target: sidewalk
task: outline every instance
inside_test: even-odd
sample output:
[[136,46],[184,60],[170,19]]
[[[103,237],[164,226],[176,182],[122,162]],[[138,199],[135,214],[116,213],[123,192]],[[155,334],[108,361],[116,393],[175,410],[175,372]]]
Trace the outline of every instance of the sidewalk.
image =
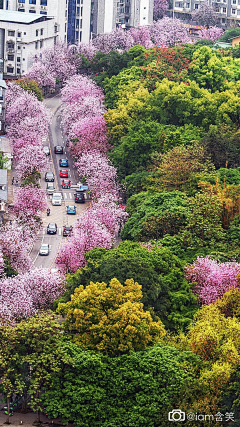
[[[33,426],[33,422],[36,421],[36,414],[32,412],[24,414],[20,412],[16,412],[10,417],[10,421],[11,425],[19,427],[22,426],[27,427],[31,427]],[[47,417],[45,415],[41,414],[41,422],[43,426],[51,426],[53,427],[62,426],[61,421],[60,419],[51,420]],[[7,417],[3,412],[1,409],[0,414],[0,426],[6,426],[5,422]]]

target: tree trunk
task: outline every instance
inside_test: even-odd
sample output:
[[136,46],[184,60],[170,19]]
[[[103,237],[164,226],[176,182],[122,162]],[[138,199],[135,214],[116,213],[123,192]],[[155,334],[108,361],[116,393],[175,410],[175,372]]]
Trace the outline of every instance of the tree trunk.
[[11,397],[7,396],[7,409],[8,413],[7,417],[6,424],[10,424],[10,398]]
[[[40,423],[40,411],[38,408],[37,413],[37,423],[41,424]],[[37,397],[37,401],[39,401],[39,392],[38,390],[36,397]]]

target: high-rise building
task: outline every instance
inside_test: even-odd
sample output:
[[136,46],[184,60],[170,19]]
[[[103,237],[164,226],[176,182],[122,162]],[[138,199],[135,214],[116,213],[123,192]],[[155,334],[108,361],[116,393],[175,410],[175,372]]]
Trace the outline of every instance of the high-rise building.
[[124,0],[120,1],[110,0],[69,0],[68,9],[68,41],[71,43],[89,42],[94,37],[99,34],[108,33],[117,28],[121,27],[126,29],[138,26],[149,25],[153,19],[153,0]]
[[21,13],[15,11],[1,10],[0,15],[0,72],[5,79],[19,77],[25,73],[32,64],[34,55],[39,55],[44,47],[53,47],[58,37],[58,27],[55,23],[55,18],[39,14]]
[[3,9],[11,11],[28,12],[28,13],[39,14],[45,16],[54,17],[56,22],[59,28],[59,40],[63,41],[67,41],[67,33],[68,11],[68,0],[3,0]]

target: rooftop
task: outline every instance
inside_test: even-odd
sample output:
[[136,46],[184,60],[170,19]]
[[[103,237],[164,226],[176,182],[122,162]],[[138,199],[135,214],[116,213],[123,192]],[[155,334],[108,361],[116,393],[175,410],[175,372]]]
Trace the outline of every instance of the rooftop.
[[51,19],[53,18],[48,17],[45,15],[29,13],[22,12],[16,11],[5,10],[1,9],[0,12],[0,21],[7,22],[18,23],[29,24],[38,20],[41,18],[41,20]]

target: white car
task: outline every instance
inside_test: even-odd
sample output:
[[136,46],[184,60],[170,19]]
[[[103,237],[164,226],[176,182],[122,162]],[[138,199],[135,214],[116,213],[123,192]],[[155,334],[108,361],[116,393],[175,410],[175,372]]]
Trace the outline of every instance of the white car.
[[43,243],[40,248],[39,253],[39,255],[49,255],[49,244],[45,244]]
[[44,146],[43,149],[43,150],[46,155],[50,155],[50,150],[48,146]]
[[52,200],[52,205],[55,206],[61,206],[62,204],[62,197],[61,193],[53,193]]

